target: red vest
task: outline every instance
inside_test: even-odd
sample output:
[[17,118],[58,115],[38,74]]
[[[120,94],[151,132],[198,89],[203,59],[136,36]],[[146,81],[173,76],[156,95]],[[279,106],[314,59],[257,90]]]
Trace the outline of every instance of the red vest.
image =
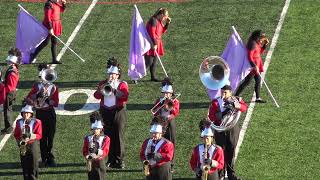
[[44,8],[44,16],[43,25],[47,27],[49,29],[53,29],[54,33],[56,36],[60,36],[62,33],[62,29],[61,18],[60,16],[61,12],[64,12],[65,6],[62,4],[58,3],[54,3],[50,1],[47,1]]
[[[154,18],[150,19],[152,20],[149,20],[146,26],[146,28],[148,32],[150,37],[155,45],[157,45],[157,52],[159,56],[163,56],[164,54],[164,49],[163,45],[162,38],[161,39],[163,33],[165,33],[167,29],[166,28],[158,19]],[[154,49],[150,49],[146,54],[152,56],[156,56]],[[152,21],[156,21],[155,25],[152,25]]]

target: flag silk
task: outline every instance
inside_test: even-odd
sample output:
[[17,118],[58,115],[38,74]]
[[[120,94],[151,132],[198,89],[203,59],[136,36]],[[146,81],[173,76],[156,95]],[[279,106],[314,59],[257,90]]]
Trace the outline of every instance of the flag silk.
[[37,19],[35,18],[22,8],[20,8],[20,10],[18,14],[17,22],[16,39],[16,46],[22,53],[22,63],[25,64],[29,64],[30,54],[33,53],[38,45],[45,40],[48,35],[48,31],[47,28],[37,21]]
[[137,80],[145,76],[146,74],[146,69],[144,55],[151,47],[150,38],[148,33],[145,27],[145,25],[136,5],[134,5],[135,9],[133,14],[132,23],[131,35],[130,42],[129,61],[128,70],[128,76],[133,80]]
[[[232,89],[234,93],[240,82],[250,73],[251,67],[251,66],[248,60],[247,50],[240,37],[236,30],[234,28],[232,35],[231,35],[226,47],[223,52],[221,56],[229,66],[230,70],[230,75],[229,77],[230,85]],[[220,96],[220,90],[215,90],[207,89],[207,92],[211,100],[215,99],[215,98]]]

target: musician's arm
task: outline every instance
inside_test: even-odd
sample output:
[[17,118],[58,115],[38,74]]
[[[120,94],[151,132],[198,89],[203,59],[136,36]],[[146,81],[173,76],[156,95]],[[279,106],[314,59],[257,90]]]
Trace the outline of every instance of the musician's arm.
[[161,160],[159,161],[164,162],[168,162],[172,160],[173,159],[174,147],[173,143],[169,142],[168,142],[164,145],[163,149],[165,150],[162,152],[160,152],[161,156]]
[[126,82],[121,82],[117,90],[116,89],[116,94],[117,98],[123,101],[127,101],[128,100],[129,92],[128,86]]
[[53,107],[58,107],[59,101],[59,91],[57,86],[54,87],[56,87],[55,91],[52,96],[49,102],[51,103],[49,104],[55,106]]
[[99,159],[100,160],[104,159],[108,154],[109,152],[110,143],[110,139],[107,135],[104,139],[103,145],[100,151],[100,148],[98,151],[98,156],[100,156]]
[[239,109],[241,112],[245,112],[247,109],[247,105],[241,98],[240,100],[240,109]]
[[86,136],[84,139],[84,143],[82,148],[82,152],[84,157],[87,158],[88,154],[89,154],[88,147],[88,140]]
[[173,110],[172,109],[171,113],[168,118],[168,120],[171,120],[178,116],[180,111],[180,104],[178,100],[179,99],[177,99],[172,102],[174,103]]
[[38,90],[36,83],[35,85],[34,83],[30,91],[27,96],[27,99],[30,100],[34,100],[36,98],[36,94]]
[[147,160],[146,159],[145,154],[145,150],[147,145],[148,139],[144,141],[141,147],[140,152],[140,157],[141,161]]
[[94,93],[94,97],[97,99],[102,99],[103,98],[103,94],[101,92],[101,88],[100,90],[101,85],[105,83],[105,81],[103,81],[99,83],[97,89]]
[[18,73],[14,72],[11,72],[6,79],[6,84],[4,84],[5,88],[5,92],[9,93],[10,92],[16,89],[17,84],[19,79],[19,77]]
[[14,131],[14,133],[13,134],[17,142],[19,142],[20,141],[22,136],[21,131],[21,130],[20,126],[19,121],[16,121],[16,125]]
[[33,133],[31,135],[30,139],[39,140],[42,138],[42,124],[40,120],[36,120],[35,127]]
[[214,167],[220,170],[222,170],[224,167],[224,153],[222,148],[221,147],[217,147],[217,150],[215,154],[213,159],[216,161],[217,161],[218,164],[216,165],[218,166]]
[[219,120],[221,120],[222,116],[221,112],[216,111],[218,110],[218,103],[215,99],[209,107],[208,113],[208,117],[210,121],[215,122]]
[[198,146],[196,146],[193,150],[190,161],[189,162],[190,165],[192,170],[193,170],[194,172],[197,167],[197,163],[199,158],[198,153]]

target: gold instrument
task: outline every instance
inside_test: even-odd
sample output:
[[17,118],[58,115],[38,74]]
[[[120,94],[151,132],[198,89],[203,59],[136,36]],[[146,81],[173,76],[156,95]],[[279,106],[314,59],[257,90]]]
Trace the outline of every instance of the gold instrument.
[[143,162],[143,166],[144,174],[145,176],[149,176],[150,174],[150,162],[148,160],[144,160]]
[[19,143],[19,147],[21,156],[25,156],[27,151],[27,142],[29,138],[27,136],[28,133],[30,133],[30,128],[27,129],[26,126],[27,126],[26,121],[25,119],[23,124],[22,131],[22,139]]
[[173,103],[181,94],[182,93],[177,93],[173,95],[170,99],[166,98],[161,98],[159,102],[152,107],[151,110],[152,115],[154,115],[159,112],[159,110],[165,107],[166,106],[168,106],[168,109],[172,109],[174,104]]
[[206,58],[202,61],[202,62],[199,69],[199,73],[200,79],[204,86],[209,89],[213,90],[217,90],[229,83],[230,69],[228,65],[225,61],[225,60],[220,57],[216,56],[210,56]]
[[[210,165],[203,165],[202,169],[202,173],[201,180],[207,180],[208,178],[208,174],[210,167]],[[207,144],[204,144],[204,151],[203,160],[208,159],[208,148],[209,148]]]
[[96,154],[95,151],[96,151],[98,147],[96,147],[96,142],[97,140],[93,135],[92,140],[89,145],[89,154],[87,160],[87,168],[88,172],[91,172],[92,168],[92,164],[93,158]]

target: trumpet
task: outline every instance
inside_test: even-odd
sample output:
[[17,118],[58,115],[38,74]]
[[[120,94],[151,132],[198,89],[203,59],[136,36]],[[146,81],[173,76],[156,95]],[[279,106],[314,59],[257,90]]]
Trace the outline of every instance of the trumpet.
[[106,82],[108,83],[103,84],[100,89],[101,89],[101,93],[105,96],[109,96],[112,95],[113,91],[113,88],[110,82]]
[[165,98],[161,98],[159,102],[152,107],[150,111],[151,111],[152,115],[154,115],[158,113],[160,109],[164,108],[167,104],[168,108],[168,110],[172,109],[174,104],[173,103],[181,94],[182,93],[179,93],[175,94],[175,95],[170,98],[172,99]]
[[149,160],[144,160],[143,162],[143,166],[144,174],[145,176],[149,176],[150,174],[150,164]]

